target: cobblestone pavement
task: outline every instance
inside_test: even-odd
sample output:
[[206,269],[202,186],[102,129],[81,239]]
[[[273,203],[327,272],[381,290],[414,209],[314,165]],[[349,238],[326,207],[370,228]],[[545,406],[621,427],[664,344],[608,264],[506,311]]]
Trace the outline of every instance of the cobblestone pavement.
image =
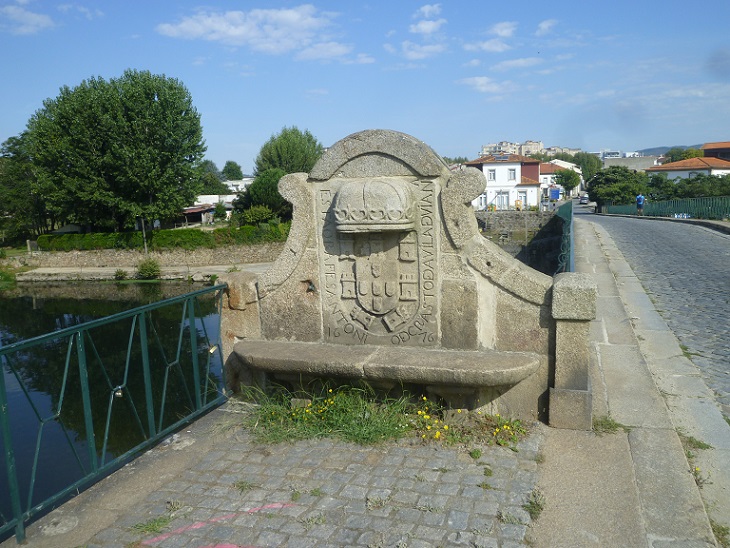
[[[419,547],[458,546],[506,548],[527,545],[526,534],[532,519],[523,506],[536,485],[539,448],[544,435],[539,424],[514,450],[496,446],[481,446],[481,456],[473,459],[469,452],[413,440],[378,446],[360,446],[323,439],[282,445],[253,444],[244,430],[240,429],[207,452],[197,464],[118,519],[114,525],[98,533],[86,547],[254,547],[332,547],[355,546],[382,547]],[[174,519],[159,533],[142,533],[134,526],[170,516]]]
[[689,224],[591,215],[583,217],[604,227],[611,236],[649,295],[658,311],[690,355],[690,359],[701,369],[705,382],[716,394],[725,414],[730,416],[730,236],[713,230]]

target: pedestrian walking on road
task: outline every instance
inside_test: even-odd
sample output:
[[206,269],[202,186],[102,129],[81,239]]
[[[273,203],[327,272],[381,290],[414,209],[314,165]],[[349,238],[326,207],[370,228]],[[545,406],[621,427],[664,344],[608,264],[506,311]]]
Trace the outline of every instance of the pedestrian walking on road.
[[638,215],[642,216],[645,202],[645,198],[641,192],[636,198],[637,215]]

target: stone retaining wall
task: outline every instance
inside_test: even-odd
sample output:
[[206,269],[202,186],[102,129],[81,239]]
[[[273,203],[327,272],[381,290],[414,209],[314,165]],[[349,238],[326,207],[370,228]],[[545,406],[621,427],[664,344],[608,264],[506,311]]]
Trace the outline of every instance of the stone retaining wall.
[[[162,267],[177,266],[233,265],[272,262],[279,256],[285,246],[285,242],[271,242],[262,244],[231,246],[221,248],[188,250],[183,249],[149,253],[149,257],[157,260]],[[135,268],[145,257],[144,252],[135,250],[92,250],[94,251],[42,252],[35,252],[29,255],[5,260],[16,266],[29,266],[34,268],[73,267],[83,268],[92,267],[117,267]]]
[[484,211],[477,211],[476,216],[481,228],[486,230],[498,232],[505,231],[511,232],[521,230],[536,233],[550,222],[556,213],[552,211],[496,211],[492,212]]

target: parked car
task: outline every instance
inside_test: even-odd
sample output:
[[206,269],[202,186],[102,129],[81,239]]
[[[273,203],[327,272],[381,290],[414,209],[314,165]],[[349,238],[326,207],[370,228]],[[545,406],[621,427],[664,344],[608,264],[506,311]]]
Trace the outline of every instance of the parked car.
[[587,194],[586,195],[582,195],[579,200],[579,204],[588,204],[589,202],[589,198]]

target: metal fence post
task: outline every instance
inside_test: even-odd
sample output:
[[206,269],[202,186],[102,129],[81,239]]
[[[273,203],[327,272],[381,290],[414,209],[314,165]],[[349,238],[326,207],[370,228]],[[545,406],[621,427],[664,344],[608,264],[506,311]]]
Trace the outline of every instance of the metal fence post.
[[12,437],[10,432],[9,409],[4,374],[3,359],[0,363],[0,427],[2,430],[3,442],[5,450],[5,457],[13,517],[15,521],[15,535],[18,542],[23,542],[25,539],[25,526],[22,514],[19,488],[13,448]]

